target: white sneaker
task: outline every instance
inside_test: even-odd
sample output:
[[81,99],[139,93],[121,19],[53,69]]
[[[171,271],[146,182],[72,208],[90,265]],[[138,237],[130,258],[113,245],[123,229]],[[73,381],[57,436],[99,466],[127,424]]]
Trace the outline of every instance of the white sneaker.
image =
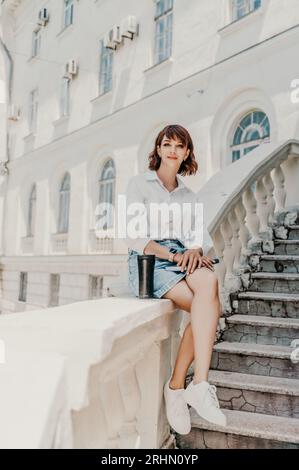
[[216,387],[212,385],[205,381],[199,383],[194,385],[193,380],[184,391],[183,395],[186,402],[190,405],[195,409],[199,416],[212,423],[223,426],[226,426],[227,422],[226,417],[222,411],[221,412],[216,392]]
[[191,430],[191,422],[189,410],[183,396],[184,388],[174,390],[169,388],[170,378],[164,386],[164,395],[166,407],[166,413],[168,421],[170,425],[177,433],[182,434],[188,434]]

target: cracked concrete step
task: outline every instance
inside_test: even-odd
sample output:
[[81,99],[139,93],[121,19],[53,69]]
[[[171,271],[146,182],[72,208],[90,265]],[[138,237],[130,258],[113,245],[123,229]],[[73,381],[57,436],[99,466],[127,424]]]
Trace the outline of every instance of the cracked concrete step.
[[288,417],[299,418],[299,380],[277,377],[253,375],[241,373],[211,370],[209,373],[209,382],[217,387],[217,394],[221,408],[275,415]]
[[287,225],[286,227],[288,230],[288,239],[290,240],[299,239],[299,225]]
[[267,316],[246,315],[242,314],[236,314],[226,318],[226,327],[221,338],[226,341],[241,342],[247,343],[251,342],[261,344],[269,344],[286,346],[290,346],[292,340],[299,339],[299,319],[281,318],[275,318]]
[[299,364],[292,363],[290,359],[292,348],[284,346],[249,343],[229,342],[225,341],[214,345],[211,364],[211,369],[243,373],[247,373],[259,375],[264,375],[274,377],[282,377],[299,379]]
[[251,291],[246,291],[238,293],[238,300],[233,302],[233,306],[236,313],[241,313],[255,315],[259,315],[277,317],[299,318],[299,294],[274,293],[270,293]]
[[288,255],[289,254],[298,255],[299,253],[299,241],[298,239],[288,240],[280,240],[276,239],[275,241],[274,239],[274,253],[277,254],[284,254]]
[[293,273],[299,273],[299,255],[261,255],[260,260],[260,271],[267,272],[273,272],[273,273],[277,272],[282,273],[282,272]]
[[204,449],[204,448],[219,449],[235,449],[244,448],[257,449],[264,448],[268,449],[273,448],[283,448],[281,449],[299,448],[299,419],[282,417],[242,411],[228,410],[224,410],[227,420],[227,426],[223,427],[212,424],[199,417],[192,407],[190,410],[192,429],[188,435],[177,435],[177,444],[179,448]]
[[251,274],[251,285],[249,286],[249,290],[264,292],[291,293],[299,293],[299,273],[272,273],[258,272]]

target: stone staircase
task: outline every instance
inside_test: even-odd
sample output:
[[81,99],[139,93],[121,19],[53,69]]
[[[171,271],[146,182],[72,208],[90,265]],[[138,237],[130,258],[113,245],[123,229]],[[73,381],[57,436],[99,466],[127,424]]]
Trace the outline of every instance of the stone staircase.
[[[219,343],[214,345],[209,381],[217,387],[217,393],[221,407],[227,416],[228,424],[226,428],[213,425],[200,418],[192,408],[190,409],[192,420],[192,430],[188,436],[176,435],[178,448],[216,448],[220,449],[233,448],[299,448],[299,363],[293,363],[290,357],[293,350],[290,343],[295,339],[299,339],[299,214],[293,226],[280,223],[273,224],[274,242],[274,253],[251,254],[248,261],[251,268],[250,280],[247,290],[233,296],[233,314],[226,318],[226,326]],[[187,384],[193,378],[191,373],[186,380]]]

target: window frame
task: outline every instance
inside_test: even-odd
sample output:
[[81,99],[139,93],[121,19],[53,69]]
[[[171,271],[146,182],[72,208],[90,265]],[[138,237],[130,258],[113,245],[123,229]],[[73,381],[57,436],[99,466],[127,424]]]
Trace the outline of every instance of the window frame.
[[66,77],[62,77],[60,84],[60,90],[59,111],[59,117],[61,118],[69,116],[70,112],[70,89],[71,81],[70,79]]
[[30,133],[35,133],[37,129],[38,110],[39,104],[39,92],[38,88],[35,88],[30,92],[29,97],[29,117],[28,121],[29,129]]
[[[89,275],[89,283],[88,281],[89,288],[88,299],[91,300],[102,298],[104,293],[104,277],[101,275]],[[94,280],[96,285],[94,287]]]
[[31,189],[29,199],[28,211],[27,216],[27,237],[33,237],[35,232],[35,228],[36,208],[36,184],[34,184]]
[[[155,66],[170,58],[172,54],[173,32],[173,18],[174,0],[155,0],[154,27],[154,43],[153,60]],[[168,6],[159,12],[158,10],[158,6],[161,1],[166,2]],[[166,24],[166,28],[163,32],[163,34],[157,32],[160,24]],[[159,44],[160,39],[163,38],[163,49],[160,49]],[[168,22],[168,18],[172,18],[171,19],[169,28]],[[168,42],[168,47],[166,46]]]
[[[49,295],[48,306],[50,307],[54,307],[59,305],[60,284],[60,274],[58,273],[50,273],[49,286]],[[58,282],[55,284],[53,280],[58,278]]]
[[[230,152],[231,156],[230,158],[231,164],[245,156],[257,147],[265,143],[270,142],[271,134],[271,125],[270,120],[268,116],[265,112],[260,109],[252,109],[241,116],[233,127],[230,140]],[[261,138],[238,143],[234,143],[238,132],[242,141],[242,135],[251,128],[260,131],[260,130],[265,131],[263,124],[265,121],[268,123],[269,131]],[[254,116],[258,113],[265,115],[260,122],[254,122]],[[250,117],[250,122],[248,126],[245,127],[241,124]],[[239,158],[236,158],[236,153],[239,152]]]
[[67,28],[73,24],[74,18],[74,0],[64,0],[63,11],[63,29]]
[[104,47],[104,42],[102,38],[100,41],[100,47],[99,70],[99,76],[98,83],[99,95],[103,95],[111,91],[113,87],[113,50]]
[[[231,0],[231,21],[233,22],[237,22],[258,10],[263,7],[262,6],[262,0]],[[238,15],[238,7],[237,2],[243,2],[244,6],[246,9],[245,13],[239,16]],[[260,2],[258,6],[254,6],[256,2]]]
[[34,58],[39,56],[40,55],[41,43],[41,29],[40,27],[36,29],[35,29],[32,34],[31,53],[31,58]]
[[[111,203],[114,209],[115,209],[115,198],[116,176],[116,171],[115,164],[112,158],[109,158],[104,164],[101,168],[100,175],[98,179],[98,204],[105,203]],[[115,210],[113,212],[109,212],[109,219],[107,228],[103,227],[103,231],[104,230],[114,229],[114,216]],[[113,172],[113,177],[108,178],[105,173],[109,173],[112,168]]]
[[20,271],[19,284],[19,290],[18,301],[21,302],[26,302],[27,300],[27,296],[28,278],[28,272],[26,272],[22,271],[21,273]]
[[69,230],[69,218],[70,206],[71,184],[71,178],[69,173],[67,172],[64,176],[61,183],[59,190],[58,211],[57,234],[67,234]]

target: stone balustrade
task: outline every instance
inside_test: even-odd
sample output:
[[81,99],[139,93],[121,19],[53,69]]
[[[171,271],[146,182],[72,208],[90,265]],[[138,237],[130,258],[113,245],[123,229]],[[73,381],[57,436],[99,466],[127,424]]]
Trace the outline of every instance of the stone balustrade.
[[274,253],[274,248],[272,223],[285,215],[288,208],[288,223],[294,223],[297,217],[297,213],[292,214],[291,209],[299,203],[299,142],[295,140],[289,140],[281,144],[265,144],[254,150],[246,157],[225,168],[214,175],[198,193],[198,201],[203,202],[205,223],[213,240],[215,253],[220,259],[221,263],[217,268],[221,289],[222,304],[225,312],[231,313],[230,295],[247,286],[249,276],[248,255],[255,253]]
[[182,312],[177,311],[171,301],[158,299],[144,300],[124,298],[109,298],[20,313],[0,315],[0,339],[5,351],[5,360],[0,365],[0,413],[0,448],[151,448],[172,447],[172,443],[169,426],[166,419],[163,398],[163,385],[169,376],[178,347]]

